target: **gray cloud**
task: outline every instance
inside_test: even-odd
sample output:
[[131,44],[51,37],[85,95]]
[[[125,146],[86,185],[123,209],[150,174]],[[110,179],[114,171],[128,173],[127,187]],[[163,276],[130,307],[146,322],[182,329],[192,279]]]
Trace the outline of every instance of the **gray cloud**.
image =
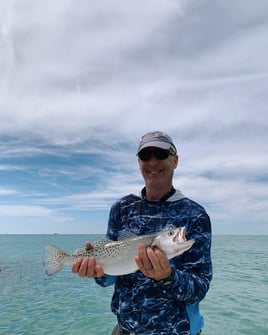
[[[135,155],[138,139],[145,131],[161,129],[169,133],[177,144],[180,157],[180,165],[176,173],[176,186],[200,201],[206,203],[218,223],[218,233],[223,231],[219,223],[228,225],[230,215],[241,225],[234,232],[243,232],[245,218],[258,218],[259,231],[265,231],[267,197],[267,123],[268,49],[266,43],[268,31],[267,15],[268,5],[266,0],[228,2],[224,1],[158,0],[128,2],[117,0],[110,1],[66,2],[15,0],[0,3],[0,139],[2,186],[0,193],[7,212],[10,205],[27,206],[27,213],[31,213],[30,203],[48,215],[55,215],[59,221],[71,218],[65,212],[69,205],[73,208],[108,208],[112,201],[125,193],[136,192],[142,186]],[[26,189],[26,179],[33,189]]]

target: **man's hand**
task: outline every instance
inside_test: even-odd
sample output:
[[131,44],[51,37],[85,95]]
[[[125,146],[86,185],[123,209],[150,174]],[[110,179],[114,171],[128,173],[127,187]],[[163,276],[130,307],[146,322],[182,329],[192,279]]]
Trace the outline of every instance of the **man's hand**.
[[139,252],[135,259],[137,265],[139,269],[144,275],[157,281],[164,279],[170,276],[172,272],[172,268],[171,267],[168,259],[164,253],[160,249],[147,247],[147,249],[143,244],[139,244]]
[[[96,263],[95,257],[87,257],[82,259],[78,259],[73,263],[72,268],[72,272],[75,273],[79,274],[80,277],[87,277],[91,278],[98,277],[102,277],[104,274],[103,268],[101,265],[97,264]],[[86,250],[89,250],[93,248],[92,244],[90,242],[86,242],[85,247]]]
[[101,265],[97,264],[96,263],[95,257],[87,257],[82,259],[78,259],[73,263],[72,268],[72,272],[75,273],[79,274],[80,277],[87,277],[91,278],[98,277],[102,277],[104,274],[103,268]]

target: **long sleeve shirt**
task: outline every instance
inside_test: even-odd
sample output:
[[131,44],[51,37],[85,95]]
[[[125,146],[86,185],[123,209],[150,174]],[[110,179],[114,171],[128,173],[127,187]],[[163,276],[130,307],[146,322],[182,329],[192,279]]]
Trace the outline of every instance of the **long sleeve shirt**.
[[181,255],[173,258],[170,262],[173,272],[173,277],[170,283],[165,286],[154,280],[143,275],[140,271],[127,275],[114,277],[106,276],[96,279],[97,283],[103,286],[114,284],[114,292],[111,304],[111,308],[122,327],[131,333],[139,335],[195,335],[203,326],[203,318],[199,312],[199,302],[206,296],[212,277],[212,267],[210,251],[211,245],[211,226],[210,219],[204,208],[195,202],[183,196],[180,191],[173,189],[168,195],[157,201],[149,201],[144,197],[131,194],[120,199],[111,208],[107,232],[107,237],[113,240],[117,240],[121,232],[127,230],[140,236],[154,233],[168,228],[185,226],[186,238],[195,240],[193,247]]

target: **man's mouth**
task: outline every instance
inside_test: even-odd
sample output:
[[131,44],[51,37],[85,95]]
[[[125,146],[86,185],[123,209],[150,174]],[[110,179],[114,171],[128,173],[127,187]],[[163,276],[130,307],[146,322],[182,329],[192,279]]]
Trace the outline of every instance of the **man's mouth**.
[[157,170],[146,170],[148,174],[149,173],[154,174],[158,174],[164,171],[164,169],[161,169]]

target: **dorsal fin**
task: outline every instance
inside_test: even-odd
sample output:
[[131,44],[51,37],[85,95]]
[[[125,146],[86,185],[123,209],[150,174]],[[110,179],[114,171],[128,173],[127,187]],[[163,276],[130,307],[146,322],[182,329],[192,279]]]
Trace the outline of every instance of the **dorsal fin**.
[[75,250],[74,253],[76,255],[80,255],[86,252],[86,248],[79,248]]
[[97,239],[92,241],[91,243],[93,248],[101,245],[107,244],[108,243],[113,241],[111,240],[109,240],[109,239],[105,237],[100,237],[102,238],[97,238]]
[[132,238],[136,238],[137,236],[137,235],[129,231],[125,230],[124,230],[120,232],[118,236],[118,239],[119,241],[128,239]]

